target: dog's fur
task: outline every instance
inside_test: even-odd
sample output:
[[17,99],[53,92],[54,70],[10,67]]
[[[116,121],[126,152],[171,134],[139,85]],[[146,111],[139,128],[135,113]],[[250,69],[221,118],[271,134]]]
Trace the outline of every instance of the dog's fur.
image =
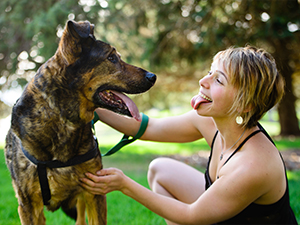
[[[25,88],[23,93],[14,106],[12,113],[11,127],[7,135],[5,148],[6,162],[11,174],[13,185],[19,204],[18,210],[20,218],[22,224],[29,224],[40,225],[45,224],[45,218],[43,212],[44,208],[36,165],[29,161],[22,152],[21,146],[34,157],[41,161],[59,160],[65,162],[75,156],[84,154],[96,146],[91,129],[91,123],[94,111],[99,106],[126,115],[131,116],[126,106],[115,99],[111,99],[114,103],[103,98],[106,90],[112,90],[134,94],[147,91],[155,82],[157,76],[140,68],[127,64],[121,60],[119,55],[113,47],[106,43],[95,39],[93,32],[94,26],[87,21],[83,22],[68,21],[56,52],[54,56],[41,66],[34,77]],[[79,178],[84,177],[84,173],[89,172],[94,173],[102,168],[101,157],[99,153],[95,158],[79,165],[64,168],[54,169],[47,168],[48,179],[51,192],[51,199],[47,208],[52,211],[56,210],[60,207],[69,208],[77,207],[77,224],[85,224],[85,207],[87,211],[89,224],[99,225],[106,224],[106,201],[105,196],[90,194],[79,185]]]

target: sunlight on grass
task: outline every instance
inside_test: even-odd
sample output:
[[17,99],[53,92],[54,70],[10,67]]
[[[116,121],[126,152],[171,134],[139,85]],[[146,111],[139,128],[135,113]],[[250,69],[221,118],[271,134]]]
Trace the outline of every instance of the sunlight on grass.
[[[160,143],[148,141],[144,141],[138,140],[131,144],[135,146],[135,148],[124,147],[121,151],[125,151],[129,153],[144,154],[154,154],[169,155],[174,154],[191,155],[198,151],[205,150],[209,151],[210,148],[204,139],[203,139],[190,143]],[[96,123],[96,135],[98,139],[100,147],[105,149],[103,152],[112,147],[119,142],[123,135],[117,131],[114,130],[108,126],[100,122]],[[283,139],[274,139],[277,147],[280,151],[291,149],[299,149],[300,143],[300,138],[288,138]],[[261,121],[262,125],[271,136],[276,136],[279,132],[279,124],[276,122]]]
[[[166,155],[175,154],[190,155],[198,151],[203,150],[210,150],[210,148],[207,144],[204,139],[189,143],[160,143],[148,141],[144,141],[138,140],[129,145],[136,147],[132,148],[127,147],[129,146],[124,147],[121,151],[123,152],[141,154],[155,154]],[[117,131],[114,130],[108,126],[100,122],[97,122],[95,128],[96,126],[96,135],[98,139],[100,148],[103,154],[109,149],[119,142],[123,135]]]
[[[200,140],[190,143],[160,143],[144,141],[137,140],[134,144],[130,144],[135,147],[128,148],[130,147],[128,146],[121,150],[122,152],[140,154],[149,154],[168,155],[175,154],[188,155],[192,155],[192,154],[202,150],[208,150],[210,149],[205,140]],[[106,145],[105,145],[106,148],[111,147]]]
[[272,122],[264,120],[263,120],[261,121],[260,122],[260,123],[268,133],[271,136],[275,136],[279,134],[280,133],[280,129],[279,124],[278,122]]
[[294,181],[300,181],[300,171],[287,171],[287,176],[289,180]]

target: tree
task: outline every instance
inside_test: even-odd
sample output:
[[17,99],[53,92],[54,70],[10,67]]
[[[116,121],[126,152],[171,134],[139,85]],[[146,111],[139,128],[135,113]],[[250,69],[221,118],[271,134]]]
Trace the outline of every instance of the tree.
[[[23,86],[34,76],[35,72],[42,63],[54,54],[58,44],[60,33],[68,19],[73,19],[76,15],[78,20],[83,20],[87,19],[91,21],[98,21],[94,11],[84,12],[86,5],[79,4],[71,0],[47,0],[41,1],[19,0],[2,0],[0,3],[1,12],[0,17],[0,87],[2,91],[19,85]],[[94,10],[98,10],[96,6]],[[100,8],[98,3],[98,9]]]
[[288,0],[274,1],[249,1],[243,0],[241,3],[239,12],[247,12],[245,13],[241,13],[239,18],[235,21],[240,22],[240,30],[243,34],[245,39],[253,43],[264,46],[271,52],[276,60],[277,66],[284,77],[286,82],[285,94],[281,102],[278,107],[281,129],[281,135],[300,135],[298,120],[296,115],[295,104],[296,98],[293,91],[292,84],[292,76],[296,69],[296,65],[299,64],[299,54],[296,50],[300,48],[299,41],[300,9],[297,1]]
[[[96,24],[96,36],[116,46],[121,52],[126,61],[146,68],[159,74],[159,79],[154,89],[143,96],[146,100],[148,107],[159,106],[162,102],[166,108],[185,94],[172,95],[168,94],[180,91],[192,96],[198,89],[196,80],[205,74],[215,53],[230,46],[243,46],[249,44],[264,48],[273,54],[277,62],[278,66],[286,81],[286,94],[278,108],[282,135],[300,135],[295,106],[295,97],[292,86],[292,76],[299,66],[299,38],[300,16],[299,4],[297,0],[229,0],[225,1],[221,0],[126,0],[81,0],[76,5],[72,0],[34,2],[27,0],[16,1],[8,0],[1,0],[0,7],[5,11],[0,16],[0,68],[2,80],[6,79],[5,85],[9,86],[19,84],[24,85],[41,63],[53,54],[57,46],[59,34],[68,18],[79,20],[87,19]],[[165,91],[163,95],[158,94]]]
[[[178,80],[178,73],[185,76],[195,76],[196,70],[195,65],[202,69],[206,66],[207,60],[211,61],[211,56],[217,52],[230,46],[243,46],[249,44],[264,48],[271,52],[276,60],[278,68],[286,80],[286,88],[284,97],[278,107],[281,129],[281,135],[300,135],[299,127],[295,107],[296,98],[292,86],[292,76],[296,71],[297,65],[299,68],[299,47],[300,12],[298,0],[262,0],[258,1],[244,0],[227,0],[193,1],[167,0],[142,2],[137,0],[133,0],[122,3],[118,0],[114,0],[109,9],[111,13],[103,19],[105,28],[115,24],[117,30],[125,32],[135,32],[127,41],[126,46],[130,46],[130,40],[135,40],[135,36],[140,37],[144,36],[146,40],[136,42],[146,48],[139,59],[144,60],[148,58],[151,68],[167,73],[171,68],[178,68],[172,71],[173,76]],[[121,19],[122,23],[116,23]]]

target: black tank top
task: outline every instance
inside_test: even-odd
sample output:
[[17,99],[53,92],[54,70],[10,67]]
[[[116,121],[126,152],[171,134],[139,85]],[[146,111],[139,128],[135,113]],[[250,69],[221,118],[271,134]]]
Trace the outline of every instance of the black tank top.
[[[268,205],[263,205],[252,203],[248,206],[241,212],[235,216],[225,221],[220,222],[216,224],[297,224],[296,218],[290,206],[289,194],[288,187],[287,176],[286,179],[286,190],[282,198],[275,203]],[[249,139],[259,132],[263,132],[270,141],[275,145],[271,138],[260,124],[258,124],[259,130],[255,131],[248,136],[238,147],[230,156],[223,165],[224,166]],[[206,189],[208,189],[212,184],[209,173],[209,168],[213,150],[214,143],[218,133],[217,131],[213,139],[209,159],[205,173]]]

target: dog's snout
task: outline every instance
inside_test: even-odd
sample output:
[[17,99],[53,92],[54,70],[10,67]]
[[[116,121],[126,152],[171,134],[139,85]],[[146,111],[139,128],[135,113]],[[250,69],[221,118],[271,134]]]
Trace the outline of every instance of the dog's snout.
[[154,84],[156,81],[156,75],[152,73],[148,72],[147,72],[146,76],[145,76],[148,81]]

